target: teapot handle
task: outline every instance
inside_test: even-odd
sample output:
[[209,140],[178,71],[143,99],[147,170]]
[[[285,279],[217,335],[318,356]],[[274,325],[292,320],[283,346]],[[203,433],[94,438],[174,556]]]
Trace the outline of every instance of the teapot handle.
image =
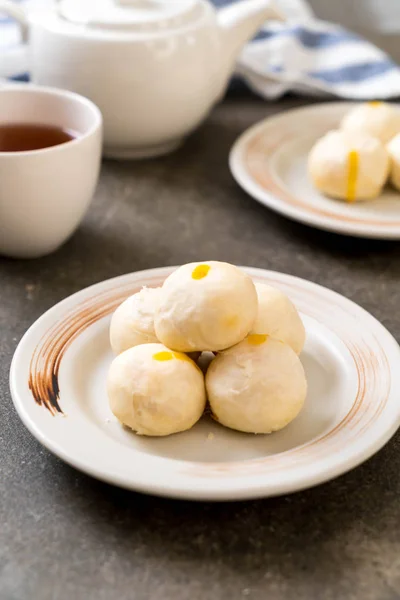
[[21,33],[22,40],[25,44],[28,41],[29,25],[27,17],[24,11],[13,2],[9,0],[0,0],[0,12],[5,14],[12,18],[18,23]]

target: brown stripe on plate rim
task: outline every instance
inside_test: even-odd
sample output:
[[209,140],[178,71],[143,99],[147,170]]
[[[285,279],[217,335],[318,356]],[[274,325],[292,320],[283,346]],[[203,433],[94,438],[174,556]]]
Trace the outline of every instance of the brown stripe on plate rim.
[[65,318],[53,325],[42,338],[33,353],[30,364],[28,384],[37,405],[44,406],[53,416],[57,414],[65,414],[59,403],[60,391],[58,376],[62,358],[65,352],[74,339],[92,324],[111,313],[120,303],[130,295],[136,292],[148,283],[152,283],[154,279],[145,280],[139,284],[130,284],[122,286],[117,290],[108,290],[102,294],[90,298],[81,303],[73,312],[67,314]]

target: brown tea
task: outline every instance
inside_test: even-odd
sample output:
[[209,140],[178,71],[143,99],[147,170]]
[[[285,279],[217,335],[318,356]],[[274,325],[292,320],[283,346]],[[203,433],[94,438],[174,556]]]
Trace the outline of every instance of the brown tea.
[[76,138],[77,134],[69,130],[53,126],[24,123],[16,123],[10,124],[0,123],[0,152],[16,152],[36,150],[47,148],[65,143]]

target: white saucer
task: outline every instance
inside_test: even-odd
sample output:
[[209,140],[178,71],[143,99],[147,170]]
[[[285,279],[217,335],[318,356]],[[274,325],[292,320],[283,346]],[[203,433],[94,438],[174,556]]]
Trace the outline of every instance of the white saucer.
[[343,115],[355,104],[348,102],[336,102],[319,104],[289,111],[266,119],[247,130],[235,143],[230,154],[230,166],[232,173],[239,185],[255,199],[266,206],[290,218],[315,227],[343,234],[363,237],[387,239],[400,239],[400,192],[389,187],[385,188],[381,196],[376,200],[351,204],[328,198],[320,193],[314,188],[307,175],[307,162],[308,154],[315,141],[330,129],[336,129]]
[[51,309],[32,325],[19,344],[12,362],[10,380],[13,401],[22,421],[39,441],[55,454],[78,469],[105,481],[128,488],[173,497],[215,500],[252,498],[292,492],[332,479],[362,462],[384,445],[400,424],[400,351],[396,342],[383,326],[361,308],[338,294],[309,282],[287,275],[256,269],[246,269],[254,279],[276,285],[291,297],[302,313],[307,331],[306,345],[301,357],[308,379],[309,391],[305,407],[295,421],[282,431],[267,436],[244,434],[226,429],[205,417],[190,431],[165,438],[139,437],[116,422],[108,407],[105,385],[107,369],[112,359],[108,338],[110,314],[123,299],[144,286],[158,286],[173,269],[164,268],[130,274],[100,283],[71,296]]

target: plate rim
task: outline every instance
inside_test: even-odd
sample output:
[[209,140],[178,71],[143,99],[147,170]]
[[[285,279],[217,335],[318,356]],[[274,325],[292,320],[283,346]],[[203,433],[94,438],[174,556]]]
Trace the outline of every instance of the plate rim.
[[261,187],[249,172],[243,160],[242,153],[248,142],[264,129],[268,125],[276,121],[282,121],[287,117],[302,113],[341,108],[345,110],[361,103],[356,101],[336,101],[332,102],[319,102],[289,109],[269,116],[255,123],[240,134],[231,147],[229,154],[228,162],[231,173],[237,184],[251,197],[265,207],[293,221],[299,222],[305,225],[333,233],[361,238],[374,239],[400,240],[400,225],[389,228],[371,224],[361,224],[355,225],[350,222],[340,221],[328,216],[323,217],[298,207],[293,207],[276,196],[270,191]]
[[[385,445],[400,425],[400,406],[389,424],[366,448],[356,446],[357,451],[322,472],[311,473],[302,481],[290,480],[274,490],[268,490],[268,486],[263,482],[248,489],[244,486],[224,489],[212,490],[205,484],[204,488],[178,487],[174,484],[169,485],[153,483],[142,485],[132,482],[127,482],[125,478],[118,475],[105,473],[94,465],[88,465],[68,455],[60,446],[41,431],[40,426],[24,409],[24,399],[20,397],[16,382],[19,361],[22,357],[25,345],[49,316],[67,304],[73,303],[81,296],[89,297],[90,292],[105,286],[111,286],[113,282],[128,282],[135,278],[139,281],[149,274],[164,277],[177,267],[162,267],[130,273],[101,281],[76,292],[57,303],[42,314],[28,329],[21,339],[15,351],[10,368],[10,387],[13,403],[22,422],[37,440],[51,452],[73,467],[100,480],[129,489],[161,496],[199,500],[223,501],[228,500],[240,500],[281,495],[306,489],[332,479],[352,469],[369,458]],[[393,336],[374,316],[351,300],[333,290],[299,277],[269,270],[251,267],[244,267],[253,277],[271,275],[286,278],[320,289],[324,292],[351,304],[374,324],[382,334],[391,352],[395,352],[400,365],[400,348]],[[185,461],[175,461],[189,464],[193,464]],[[392,388],[389,394],[393,394]]]

